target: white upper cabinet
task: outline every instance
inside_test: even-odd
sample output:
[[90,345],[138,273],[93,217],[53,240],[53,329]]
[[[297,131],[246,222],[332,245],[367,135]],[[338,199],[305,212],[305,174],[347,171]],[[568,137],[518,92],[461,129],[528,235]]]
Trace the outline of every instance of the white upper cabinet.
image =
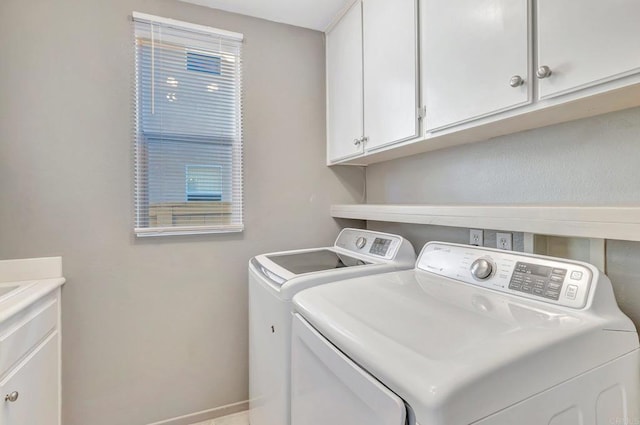
[[531,54],[529,30],[531,21],[529,1],[525,0],[421,0],[421,25],[423,98],[426,106],[426,130],[431,131],[451,126],[530,103],[532,98],[532,87],[530,75],[530,62]]
[[418,71],[417,0],[364,0],[355,3],[342,18],[327,34],[327,108],[328,162],[333,163],[360,156],[380,148],[418,137],[420,132],[418,112],[419,108]]
[[537,34],[538,40],[537,63],[539,67],[548,67],[552,74],[545,77],[544,69],[540,71],[539,90],[540,99],[553,97],[640,72],[640,0],[537,0]]
[[414,138],[419,135],[418,93],[417,0],[363,0],[364,86],[364,134],[366,138],[365,150],[369,151],[387,145]]
[[360,0],[327,36],[329,163],[365,165],[434,150],[633,107],[640,106],[640,0]]
[[359,2],[352,6],[341,20],[326,36],[327,112],[328,162],[333,162],[359,155],[363,153],[363,75],[362,52],[362,14],[361,5]]

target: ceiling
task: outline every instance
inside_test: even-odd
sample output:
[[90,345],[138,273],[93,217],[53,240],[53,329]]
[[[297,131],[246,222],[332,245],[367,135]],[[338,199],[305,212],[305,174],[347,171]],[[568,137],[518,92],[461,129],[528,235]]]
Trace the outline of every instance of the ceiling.
[[182,1],[245,15],[316,30],[323,31],[330,25],[353,0],[180,0]]

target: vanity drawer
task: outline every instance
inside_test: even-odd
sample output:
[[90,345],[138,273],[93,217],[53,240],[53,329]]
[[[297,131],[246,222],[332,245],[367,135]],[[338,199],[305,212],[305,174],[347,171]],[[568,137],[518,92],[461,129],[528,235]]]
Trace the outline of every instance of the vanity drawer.
[[52,298],[49,297],[35,304],[8,320],[0,326],[0,376],[4,375],[10,367],[27,354],[40,342],[56,328],[58,323],[58,297]]

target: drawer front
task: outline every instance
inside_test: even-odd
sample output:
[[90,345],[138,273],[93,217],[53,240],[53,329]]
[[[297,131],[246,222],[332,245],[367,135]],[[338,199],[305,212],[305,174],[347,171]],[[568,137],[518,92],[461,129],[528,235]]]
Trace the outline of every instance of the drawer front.
[[41,341],[57,327],[58,321],[58,298],[49,298],[28,308],[3,324],[0,331],[0,376],[5,375],[9,368],[27,354]]

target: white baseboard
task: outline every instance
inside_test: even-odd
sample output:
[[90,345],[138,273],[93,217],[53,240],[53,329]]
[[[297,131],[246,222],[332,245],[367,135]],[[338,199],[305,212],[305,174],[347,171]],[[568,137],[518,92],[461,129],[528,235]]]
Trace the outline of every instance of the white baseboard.
[[147,425],[188,425],[210,420],[248,410],[249,406],[249,400],[227,405],[194,413],[153,423]]

